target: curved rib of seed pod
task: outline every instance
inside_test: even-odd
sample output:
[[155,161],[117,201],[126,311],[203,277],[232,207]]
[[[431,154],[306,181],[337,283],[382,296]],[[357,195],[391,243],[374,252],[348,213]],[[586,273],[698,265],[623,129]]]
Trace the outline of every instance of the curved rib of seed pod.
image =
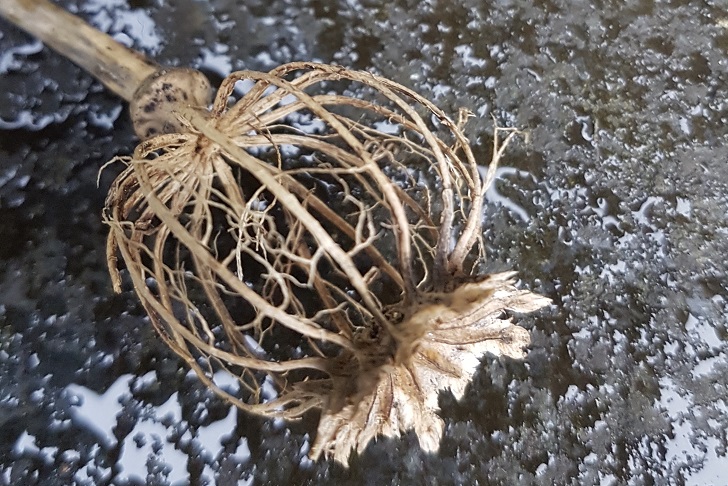
[[[359,160],[348,152],[336,146],[322,142],[310,136],[282,135],[273,134],[269,136],[260,135],[230,136],[235,145],[242,148],[273,146],[280,144],[291,144],[332,155],[342,162],[346,161],[353,165],[359,164]],[[273,166],[261,164],[261,168],[267,170],[294,194],[300,198],[305,198],[314,210],[333,224],[351,239],[354,235],[353,229],[325,203],[293,177],[295,171],[284,172]],[[369,256],[373,258],[386,274],[395,281],[400,288],[404,287],[403,278],[382,255],[374,246],[368,246],[364,250]],[[317,169],[301,169],[308,173],[315,174]],[[335,173],[330,169],[325,169],[325,173]],[[407,198],[411,204],[416,205],[411,199]],[[365,188],[371,186],[363,183]],[[373,189],[370,194],[375,195]]]
[[[307,203],[323,218],[330,222],[348,237],[354,239],[354,231],[349,224],[323,201],[293,177],[295,171],[282,172],[279,168],[269,165],[262,164],[261,168],[267,170],[294,194],[301,199],[306,199]],[[259,135],[230,136],[231,140],[240,148],[275,146],[282,143],[292,144],[317,150],[321,150],[323,146],[315,139],[309,136],[298,136],[286,134],[269,136]],[[403,280],[401,275],[384,257],[375,246],[368,246],[362,250],[372,258],[379,268],[391,278],[398,287],[403,288]],[[350,154],[334,146],[329,146],[325,148],[338,156],[343,160],[355,160]],[[404,195],[403,200],[409,203],[414,208],[419,206],[408,196]],[[316,169],[306,169],[310,173],[315,173]],[[225,132],[229,131],[228,127],[225,127]]]
[[[453,247],[448,260],[444,268],[450,275],[459,274],[463,271],[463,262],[475,243],[477,236],[477,230],[482,224],[482,212],[478,209],[482,206],[485,193],[491,184],[500,160],[511,139],[518,131],[512,129],[503,129],[496,126],[494,137],[494,145],[493,154],[486,177],[482,180],[469,142],[455,125],[451,119],[428,101],[416,93],[389,80],[382,78],[382,83],[391,86],[393,90],[401,91],[415,100],[431,109],[438,117],[456,136],[456,145],[464,151],[470,173],[467,181],[472,194],[471,208],[464,227],[459,238]],[[443,200],[446,205],[445,216],[449,220],[444,220],[441,227],[440,236],[450,235],[451,219],[447,217],[448,207],[447,202]],[[502,143],[499,143],[499,135],[502,130],[511,131]],[[443,191],[443,198],[447,198],[446,191]],[[443,238],[439,244],[444,244]]]
[[[374,301],[366,283],[350,257],[346,253],[331,237],[316,219],[314,219],[295,197],[271,175],[267,169],[261,167],[261,162],[236,146],[228,137],[210,125],[208,121],[192,110],[183,110],[183,115],[204,135],[217,144],[228,153],[232,161],[238,164],[257,179],[279,200],[284,207],[303,222],[307,229],[317,241],[320,246],[328,253],[347,276],[365,304],[367,309],[381,326],[395,334],[394,328],[382,314],[380,309]],[[346,347],[350,347],[352,343],[347,342]],[[212,264],[220,265],[215,260]]]
[[[359,159],[343,149],[326,143],[314,135],[308,134],[302,134],[298,135],[286,133],[284,134],[230,136],[242,147],[261,146],[266,146],[280,139],[280,143],[287,143],[303,146],[316,150],[320,150],[324,147],[337,155],[336,159],[341,162],[346,161],[353,166],[361,166]],[[418,131],[416,126],[398,113],[370,103],[337,95],[322,95],[312,97],[318,103],[325,107],[339,105],[356,107],[379,114],[385,119],[389,119],[409,130]],[[400,137],[390,136],[378,131],[352,125],[349,129],[353,132],[357,130],[368,133],[385,141],[390,140],[406,145],[426,159],[429,155],[424,149]],[[267,125],[301,109],[303,103],[291,103],[278,110],[260,115],[256,118],[262,127]],[[412,211],[421,212],[421,218],[429,219],[429,215],[423,212],[418,203],[412,200],[410,196],[399,187],[395,185],[395,189],[402,200]],[[353,121],[335,115],[344,123]],[[233,132],[227,124],[224,131],[229,134]],[[302,170],[314,173],[316,168],[307,168]],[[447,150],[446,146],[440,141],[441,149]]]
[[[346,349],[353,349],[352,343],[344,337],[308,322],[298,319],[266,301],[237,278],[226,266],[219,262],[209,252],[178,220],[176,215],[156,196],[154,189],[148,176],[144,170],[138,170],[137,174],[140,184],[146,195],[146,201],[150,209],[167,226],[177,239],[218,275],[223,282],[245,299],[261,313],[302,334],[312,338],[332,342]],[[196,114],[186,114],[204,129],[205,122]],[[265,177],[268,188],[268,182],[278,184],[269,177]],[[230,145],[223,137],[221,146]],[[211,352],[216,356],[217,352],[212,348]],[[208,135],[214,131],[207,129]],[[336,245],[331,241],[328,245]],[[339,252],[344,252],[338,247]]]
[[[185,149],[189,141],[194,139],[192,135],[171,134],[157,137],[152,141],[143,142],[135,150],[134,158],[142,160],[159,149],[167,150],[155,160],[158,166],[174,168],[174,172],[154,171],[150,176],[161,197],[165,204],[172,201],[172,206],[178,210],[187,202],[190,192],[181,192],[177,189],[185,184],[178,179],[179,175],[185,180],[195,179],[196,172],[204,174],[205,166],[197,164],[192,155],[193,151]],[[116,179],[110,188],[106,200],[106,212],[112,212],[106,215],[107,219],[122,221],[127,220],[130,214],[144,204],[144,196],[139,190],[139,184],[133,167],[129,165],[132,158],[121,159],[128,166]],[[110,231],[107,241],[107,261],[113,287],[116,292],[121,292],[121,278],[119,274],[115,249],[119,241]],[[137,238],[143,238],[142,228],[154,219],[154,213],[143,207],[135,219],[134,225],[137,230]],[[174,156],[177,163],[171,164],[160,163],[164,160]],[[193,165],[196,170],[190,170]]]
[[[222,351],[207,343],[200,341],[196,335],[184,326],[175,326],[175,333],[180,333],[172,340],[162,323],[178,321],[170,309],[166,306],[153,294],[142,276],[143,272],[129,271],[134,286],[156,327],[161,330],[160,334],[171,347],[179,349],[182,344],[185,350],[182,354],[192,357],[184,343],[190,342],[201,351],[219,359],[227,361],[234,365],[266,371],[281,372],[306,368],[329,372],[329,365],[328,360],[321,358],[302,358],[283,361],[265,361],[260,359],[231,355]],[[134,256],[129,245],[120,245],[119,250],[127,263],[138,261]],[[166,219],[173,216],[156,197],[151,196],[150,200],[155,209],[159,209]],[[175,228],[173,223],[169,231],[179,238],[185,239],[192,238],[183,227]],[[281,313],[270,309],[271,305],[265,305],[261,312],[269,312],[275,316]],[[118,223],[110,222],[112,231],[125,231]],[[210,256],[200,251],[201,259],[205,260],[205,264],[210,264]],[[325,334],[312,331],[314,338],[326,340]],[[225,281],[235,281],[234,277],[227,275]],[[339,339],[334,340],[340,345],[349,343],[341,343]]]
[[[448,269],[453,275],[462,272],[463,266],[463,262],[471,250],[476,240],[478,229],[482,227],[482,211],[474,209],[482,207],[486,192],[492,183],[496,173],[501,158],[506,148],[514,136],[519,133],[518,130],[501,128],[496,125],[494,133],[493,154],[486,175],[483,179],[482,184],[478,184],[479,188],[473,191],[472,208],[469,215],[461,236],[450,256],[450,265]],[[502,130],[509,132],[502,143],[499,141]],[[476,180],[480,180],[480,176],[477,172],[477,166],[473,166]],[[466,150],[471,151],[470,147],[466,146]]]
[[[454,218],[454,200],[453,183],[449,172],[450,166],[434,136],[423,121],[412,108],[397,97],[399,107],[413,118],[425,138],[433,149],[433,153],[440,167],[440,175],[442,179],[442,187],[441,200],[443,204],[439,234],[437,259],[434,263],[435,267],[433,271],[436,282],[443,282],[447,280],[446,273],[449,269],[448,257],[450,253]],[[438,118],[444,124],[450,128],[455,126],[447,115],[415,92],[385,78],[376,78],[389,92],[395,91],[403,93],[414,100],[427,106]],[[468,145],[467,141],[458,130],[452,131],[458,138],[463,137],[464,145]]]
[[[290,82],[270,74],[251,71],[241,71],[234,74],[234,78],[261,81],[277,86],[300,100],[317,116],[330,125],[363,162],[372,166],[372,170],[367,174],[375,180],[386,199],[394,219],[395,227],[399,235],[395,239],[400,257],[398,262],[404,285],[406,298],[411,298],[415,295],[411,266],[411,238],[404,208],[395,191],[392,182],[382,173],[361,144],[353,135],[335,116],[320,105],[309,95]],[[232,113],[226,113],[221,118],[220,125],[224,126],[232,122]],[[396,337],[396,330],[385,320],[381,320],[380,324]],[[334,73],[338,76],[344,72],[343,68]],[[315,66],[325,71],[332,71],[326,67]],[[312,65],[309,63],[300,63],[304,68]],[[218,109],[218,102],[213,109],[215,113]],[[220,86],[223,93],[227,92]],[[366,302],[367,298],[362,296]]]
[[[236,103],[225,116],[224,130],[242,147],[250,146],[252,136],[243,136],[244,143],[240,137],[231,134],[251,129],[251,120],[255,121],[255,127],[264,126],[306,105],[299,101],[287,104],[268,113],[260,112],[269,108],[289,94],[285,89],[279,89],[262,100],[251,99],[255,93],[263,95],[264,90],[261,85],[269,86],[260,81],[244,98]],[[382,114],[386,118],[391,118],[409,129],[414,130],[416,126],[398,113],[368,102],[336,95],[316,95],[311,98],[322,105],[339,103],[343,105],[354,106]],[[223,94],[232,92],[232,86],[238,81],[246,78],[246,73],[233,73],[223,85],[221,89],[222,96],[218,96],[213,112],[221,116],[226,105],[227,97]],[[311,135],[303,135],[297,137],[286,134],[280,137],[286,139],[286,143],[292,143],[296,141],[313,148],[315,137]],[[416,211],[420,211],[419,206],[411,200],[401,188],[394,186],[396,193],[405,203]],[[307,73],[291,82],[293,83],[309,85],[316,81],[320,81],[322,76],[311,76]],[[359,164],[358,158],[337,148],[331,149],[340,151],[336,158],[341,161],[349,159]],[[247,113],[238,112],[238,109],[242,104],[250,111]],[[263,141],[276,136],[257,135]],[[248,120],[246,127],[241,128],[241,119]],[[442,142],[435,139],[441,148],[446,148]],[[392,277],[391,267],[387,266],[386,271]],[[306,79],[307,83],[298,83],[301,79]],[[271,102],[267,97],[274,98]],[[368,247],[367,252],[372,251]]]
[[[234,91],[235,84],[240,81],[248,79],[246,74],[250,71],[238,71],[231,74],[223,80],[218,90],[218,95],[213,102],[212,113],[214,118],[219,118],[226,114],[230,129],[234,131],[240,130],[244,131],[244,127],[254,122],[268,124],[261,120],[256,119],[259,115],[271,109],[290,94],[285,90],[277,90],[272,93],[265,93],[272,87],[265,80],[261,80],[253,86],[253,88],[231,106],[229,106],[229,99]],[[329,74],[322,70],[312,70],[290,81],[291,85],[303,90],[329,78]],[[283,76],[288,72],[296,70],[281,69],[290,65],[284,65],[269,72],[269,76]]]

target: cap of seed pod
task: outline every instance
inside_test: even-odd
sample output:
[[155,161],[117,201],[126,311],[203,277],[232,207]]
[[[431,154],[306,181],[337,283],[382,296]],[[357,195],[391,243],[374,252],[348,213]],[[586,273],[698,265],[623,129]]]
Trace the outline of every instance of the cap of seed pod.
[[212,99],[212,89],[206,76],[199,71],[187,68],[175,68],[171,69],[162,69],[154,73],[145,80],[136,91],[129,105],[130,114],[137,136],[143,140],[162,134],[177,133],[184,131],[184,127],[175,114],[180,107],[187,106],[207,108]]

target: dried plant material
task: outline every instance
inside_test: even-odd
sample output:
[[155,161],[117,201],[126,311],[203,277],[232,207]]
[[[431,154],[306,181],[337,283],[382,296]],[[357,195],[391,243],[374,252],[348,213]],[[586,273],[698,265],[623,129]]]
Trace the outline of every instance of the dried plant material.
[[199,71],[187,68],[161,69],[146,77],[135,91],[133,97],[130,101],[129,112],[137,135],[142,141],[157,135],[183,132],[184,128],[176,117],[175,112],[186,105],[207,107],[212,102],[212,88],[206,76]]
[[[46,42],[97,77],[108,88],[128,101],[139,138],[154,137],[140,144],[109,192],[105,216],[110,228],[107,252],[114,289],[122,289],[119,254],[154,327],[169,346],[218,394],[248,412],[293,419],[315,408],[322,412],[317,438],[309,454],[315,459],[324,453],[345,464],[351,449],[360,451],[377,435],[394,436],[413,428],[425,450],[436,450],[444,427],[436,413],[438,390],[448,388],[460,397],[484,353],[521,357],[529,333],[512,323],[504,311],[529,312],[548,304],[548,299],[515,288],[511,273],[483,275],[482,203],[500,158],[515,131],[496,128],[492,158],[483,178],[461,128],[467,116],[462,112],[457,124],[417,93],[387,79],[330,65],[293,63],[265,73],[247,71],[234,73],[223,82],[210,113],[206,111],[210,91],[204,74],[188,69],[165,69],[45,0],[2,0],[0,15]],[[237,387],[223,386],[220,372],[234,378]],[[238,83],[245,92],[236,102]]]
[[[378,434],[393,436],[414,428],[424,449],[436,451],[444,424],[436,414],[438,390],[449,388],[460,397],[485,351],[520,358],[529,333],[512,323],[505,311],[530,312],[549,303],[545,298],[515,288],[512,274],[481,275],[484,251],[481,239],[483,197],[513,130],[496,129],[492,162],[482,176],[461,128],[465,114],[456,123],[427,100],[391,80],[330,65],[294,62],[267,73],[248,71],[233,73],[222,84],[210,113],[187,108],[178,115],[186,133],[158,136],[140,144],[109,192],[106,215],[110,227],[108,257],[115,288],[122,288],[117,258],[120,253],[133,285],[159,334],[213,390],[242,409],[254,413],[293,419],[314,408],[322,411],[318,434],[310,454],[315,459],[324,453],[345,464],[351,449],[361,450]],[[219,372],[235,377],[238,387],[221,386]]]
[[519,291],[513,286],[512,273],[501,273],[488,276],[480,282],[465,284],[448,294],[426,296],[430,300],[422,303],[406,325],[426,330],[410,356],[402,362],[381,367],[370,386],[361,388],[341,409],[325,411],[320,421],[317,438],[310,455],[317,458],[322,452],[345,464],[353,447],[360,453],[370,441],[380,435],[394,437],[407,430],[414,430],[424,451],[434,451],[438,449],[444,426],[442,419],[437,415],[439,390],[449,388],[457,399],[461,398],[484,353],[522,358],[531,338],[526,330],[503,318],[503,311],[530,312],[549,304],[549,300],[526,291]]

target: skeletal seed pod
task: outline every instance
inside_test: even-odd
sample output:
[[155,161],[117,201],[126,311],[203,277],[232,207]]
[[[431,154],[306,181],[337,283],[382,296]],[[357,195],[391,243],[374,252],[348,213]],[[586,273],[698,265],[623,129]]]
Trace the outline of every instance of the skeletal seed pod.
[[[456,124],[429,101],[400,84],[371,74],[323,64],[292,63],[265,73],[249,71],[234,73],[223,82],[209,113],[209,86],[200,72],[165,69],[45,0],[1,0],[0,15],[28,31],[95,75],[105,86],[129,102],[136,132],[143,140],[109,191],[104,215],[110,229],[106,254],[115,291],[121,290],[123,282],[118,255],[158,334],[214,391],[246,412],[293,419],[317,407],[322,414],[310,457],[331,456],[345,464],[352,448],[360,451],[377,435],[394,436],[414,428],[424,450],[437,450],[444,425],[436,413],[438,391],[448,387],[459,398],[485,352],[521,358],[530,336],[507,317],[507,312],[530,312],[548,304],[548,298],[515,289],[512,272],[483,276],[482,205],[499,160],[514,131],[496,128],[492,159],[487,169],[479,167],[463,134],[464,112]],[[220,373],[235,379],[236,387],[221,385]]]
[[[444,425],[436,413],[438,391],[448,387],[459,398],[485,352],[521,358],[529,333],[512,323],[505,311],[530,312],[548,304],[548,299],[514,287],[513,274],[479,275],[484,258],[481,238],[483,197],[513,130],[496,129],[493,158],[483,177],[459,125],[425,99],[405,87],[384,78],[331,65],[292,62],[267,73],[246,71],[231,74],[222,84],[209,114],[182,107],[177,115],[186,132],[156,136],[140,144],[111,189],[105,214],[110,227],[108,261],[116,288],[122,284],[116,256],[120,253],[133,285],[160,336],[217,393],[245,411],[292,419],[314,408],[323,411],[310,456],[326,454],[345,464],[352,448],[360,451],[377,435],[395,436],[414,428],[424,449],[437,450]],[[223,387],[218,380],[221,371],[236,379],[237,387]],[[249,87],[242,95],[235,91],[240,84]]]

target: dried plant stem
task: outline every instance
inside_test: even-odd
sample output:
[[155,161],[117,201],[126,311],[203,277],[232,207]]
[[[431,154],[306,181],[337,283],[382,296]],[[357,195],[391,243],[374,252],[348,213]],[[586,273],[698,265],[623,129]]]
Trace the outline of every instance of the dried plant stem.
[[211,90],[208,80],[201,72],[186,68],[165,69],[140,53],[117,42],[110,36],[97,30],[79,18],[57,7],[46,0],[0,0],[0,15],[39,39],[58,52],[71,60],[97,78],[111,91],[130,103],[130,114],[137,135],[142,139],[161,134],[180,132],[181,128],[174,112],[182,106],[194,106],[207,108],[211,100]]
[[125,100],[130,101],[145,79],[160,69],[159,65],[139,53],[120,44],[108,35],[97,30],[79,18],[58,7],[46,0],[0,0],[0,15],[12,22],[34,36],[96,77],[110,90]]

